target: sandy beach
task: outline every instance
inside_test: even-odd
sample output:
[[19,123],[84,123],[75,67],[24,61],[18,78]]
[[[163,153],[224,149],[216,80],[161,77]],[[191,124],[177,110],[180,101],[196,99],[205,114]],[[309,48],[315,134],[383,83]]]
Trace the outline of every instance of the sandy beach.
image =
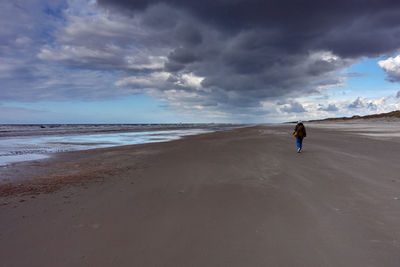
[[400,266],[400,166],[399,162],[400,138],[379,138],[320,127],[310,127],[306,124],[308,137],[304,140],[304,152],[297,153],[291,125],[259,126],[187,137],[176,141],[61,153],[49,159],[20,163],[0,169],[2,179],[20,179],[11,185],[0,185],[0,266],[231,266],[352,266]]

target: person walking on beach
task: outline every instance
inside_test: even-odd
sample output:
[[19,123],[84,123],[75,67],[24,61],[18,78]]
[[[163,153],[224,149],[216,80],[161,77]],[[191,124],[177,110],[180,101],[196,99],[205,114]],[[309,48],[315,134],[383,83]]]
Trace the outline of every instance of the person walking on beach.
[[296,137],[297,145],[297,152],[300,153],[302,149],[302,146],[303,138],[306,137],[306,131],[305,127],[302,122],[303,121],[299,120],[294,130],[294,131],[293,135]]

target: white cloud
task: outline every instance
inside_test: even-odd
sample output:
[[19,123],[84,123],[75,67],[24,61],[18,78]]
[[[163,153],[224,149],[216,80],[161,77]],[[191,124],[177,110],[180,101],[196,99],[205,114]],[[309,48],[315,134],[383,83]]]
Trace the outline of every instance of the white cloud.
[[20,36],[16,38],[15,43],[17,45],[22,46],[29,45],[32,41],[32,39],[28,37],[24,36]]
[[282,111],[288,113],[302,113],[306,112],[306,110],[303,106],[303,105],[296,101],[291,101],[287,104],[285,104],[279,109]]
[[340,60],[341,60],[339,56],[335,55],[330,51],[316,51],[310,53],[310,59],[314,61],[320,61],[318,60],[329,62],[329,63],[336,62]]
[[203,77],[199,77],[195,75],[192,73],[186,73],[176,77],[176,81],[173,83],[176,85],[188,88],[201,89],[202,89],[202,87],[201,83],[204,79]]
[[76,3],[80,1],[72,1],[69,8],[63,11],[65,23],[59,26],[55,35],[55,42],[51,45],[43,45],[37,55],[40,59],[45,60],[57,61],[64,64],[82,67],[89,69],[105,69],[113,71],[118,70],[126,71],[135,70],[161,70],[167,60],[167,55],[173,49],[156,36],[160,37],[160,33],[154,34],[154,30],[147,27],[142,23],[140,15],[131,17],[125,16],[114,16],[104,10],[99,8],[96,4],[86,4],[83,9]]
[[389,75],[389,79],[393,79],[391,80],[396,81],[400,80],[400,55],[399,55],[395,57],[391,57],[385,60],[378,61],[378,65]]
[[170,75],[169,73],[165,72],[154,72],[149,75],[143,76],[132,76],[124,78],[116,82],[115,85],[121,87],[131,87],[139,89],[144,88],[162,88],[165,84]]
[[81,46],[62,45],[56,50],[52,49],[51,47],[46,45],[42,47],[38,55],[39,58],[45,60],[63,60],[76,59],[84,63],[88,59],[95,59],[108,60],[112,58],[113,54],[106,51],[102,51]]
[[[355,99],[344,99],[336,100],[328,99],[321,101],[321,99],[310,98],[310,97],[294,99],[287,99],[286,101],[280,100],[262,101],[262,108],[275,122],[284,121],[292,121],[300,119],[305,120],[309,120],[332,117],[350,117],[354,115],[367,115],[377,113],[384,113],[400,109],[400,103],[394,95],[390,96],[369,99],[364,97],[359,97]],[[297,103],[303,107],[307,112],[296,112],[286,113],[292,107],[291,103]]]
[[167,60],[167,56],[158,56],[135,54],[137,55],[131,56],[125,56],[124,59],[126,63],[128,69],[145,69],[158,70],[162,69],[164,65]]
[[347,79],[344,77],[338,77],[338,81],[340,82],[330,84],[322,85],[320,85],[316,86],[316,90],[319,91],[324,91],[332,89],[341,87],[342,88],[347,87],[347,85],[343,82]]

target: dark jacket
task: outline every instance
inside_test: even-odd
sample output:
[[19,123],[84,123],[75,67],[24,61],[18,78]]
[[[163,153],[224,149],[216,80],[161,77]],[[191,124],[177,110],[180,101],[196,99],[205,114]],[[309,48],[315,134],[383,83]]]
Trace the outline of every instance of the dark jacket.
[[304,125],[302,124],[304,123],[298,123],[295,128],[294,131],[297,132],[297,137],[303,138],[306,137],[306,130]]

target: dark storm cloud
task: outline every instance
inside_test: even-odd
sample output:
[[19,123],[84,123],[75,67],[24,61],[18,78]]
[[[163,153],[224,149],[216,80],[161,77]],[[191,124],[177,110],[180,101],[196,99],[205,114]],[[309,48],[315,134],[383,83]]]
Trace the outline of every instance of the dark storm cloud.
[[398,37],[394,34],[399,32],[400,18],[399,14],[400,4],[397,0],[378,1],[374,0],[347,0],[329,1],[311,0],[307,1],[275,0],[266,1],[260,0],[239,0],[235,1],[215,0],[196,1],[184,0],[170,0],[166,1],[158,0],[98,0],[99,4],[106,6],[118,7],[125,10],[129,8],[133,12],[140,12],[151,6],[162,3],[180,10],[184,10],[195,16],[208,25],[214,26],[223,31],[235,33],[239,31],[257,28],[266,28],[275,30],[279,38],[269,42],[273,46],[279,46],[288,51],[306,51],[311,48],[318,49],[328,49],[340,56],[350,57],[381,54],[398,49]]
[[[151,28],[161,28],[170,31],[174,39],[164,70],[171,73],[191,73],[204,78],[201,84],[209,93],[201,98],[212,103],[231,104],[231,109],[235,109],[235,105],[258,107],[261,101],[270,99],[303,96],[341,84],[346,76],[338,77],[337,71],[349,66],[363,57],[375,57],[379,55],[394,53],[400,46],[400,2],[396,1],[355,0],[325,1],[316,0],[310,1],[285,1],[238,0],[234,1],[216,0],[195,1],[181,0],[162,1],[158,0],[98,0],[99,4],[117,13],[141,16],[144,23]],[[173,10],[178,16],[167,16]]]
[[173,52],[169,54],[169,59],[172,61],[184,64],[192,63],[192,62],[196,61],[196,56],[189,50],[181,48],[178,48],[173,51]]

